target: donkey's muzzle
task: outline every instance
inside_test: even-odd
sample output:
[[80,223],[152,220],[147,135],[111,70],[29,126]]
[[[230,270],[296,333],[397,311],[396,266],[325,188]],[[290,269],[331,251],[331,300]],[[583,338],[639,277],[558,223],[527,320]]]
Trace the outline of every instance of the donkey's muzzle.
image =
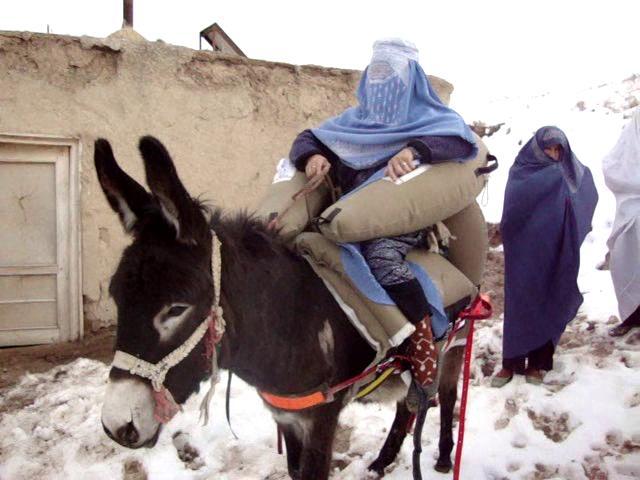
[[157,442],[161,428],[159,428],[154,436],[145,442],[140,444],[139,445],[140,435],[133,422],[130,422],[118,428],[115,434],[108,429],[104,423],[102,423],[103,429],[106,435],[115,442],[127,448],[135,449],[144,447],[149,448],[153,447]]

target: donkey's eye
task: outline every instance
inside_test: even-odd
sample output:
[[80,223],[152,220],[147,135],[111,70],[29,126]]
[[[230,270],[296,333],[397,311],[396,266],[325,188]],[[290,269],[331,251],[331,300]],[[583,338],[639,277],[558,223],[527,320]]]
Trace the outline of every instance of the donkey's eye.
[[156,314],[153,320],[153,325],[159,334],[161,343],[170,339],[178,330],[188,317],[193,305],[187,304],[174,303],[166,306]]
[[167,311],[166,316],[169,317],[175,317],[179,316],[185,312],[189,307],[186,305],[174,305]]

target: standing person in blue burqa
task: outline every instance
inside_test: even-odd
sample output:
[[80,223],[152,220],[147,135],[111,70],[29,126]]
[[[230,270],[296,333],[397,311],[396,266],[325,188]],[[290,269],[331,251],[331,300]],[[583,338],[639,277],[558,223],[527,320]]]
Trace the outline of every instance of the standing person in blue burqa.
[[[398,39],[387,39],[374,42],[372,59],[363,74],[357,90],[358,106],[350,108],[323,123],[319,127],[301,132],[293,143],[289,157],[293,164],[310,178],[329,173],[344,194],[351,192],[381,170],[393,179],[410,172],[421,163],[436,163],[452,160],[463,161],[473,158],[478,152],[472,132],[459,114],[443,104],[431,86],[426,75],[418,63],[418,51],[412,43]],[[423,388],[432,384],[436,373],[436,350],[433,345],[429,301],[405,259],[407,251],[424,241],[424,232],[407,232],[407,234],[391,238],[380,238],[360,243],[360,249],[374,277],[416,329],[400,348],[410,358],[413,377]]]
[[568,323],[574,318],[583,299],[577,284],[580,261],[580,247],[589,231],[598,196],[590,170],[576,159],[564,133],[556,127],[542,127],[520,151],[510,171],[505,193],[503,214],[500,228],[504,246],[505,266],[505,301],[502,369],[492,380],[493,387],[502,387],[512,379],[514,373],[525,374],[527,383],[541,384],[545,372],[552,369],[555,348]]

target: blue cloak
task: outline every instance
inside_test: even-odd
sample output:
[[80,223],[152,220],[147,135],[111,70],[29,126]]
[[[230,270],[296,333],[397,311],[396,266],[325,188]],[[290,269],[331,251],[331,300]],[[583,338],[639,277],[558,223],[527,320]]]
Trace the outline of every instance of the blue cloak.
[[[577,279],[580,263],[580,246],[589,231],[598,196],[590,170],[575,157],[563,132],[556,127],[542,127],[521,150],[510,170],[505,195],[501,229],[505,259],[505,298],[503,356],[508,359],[526,355],[550,341],[556,345],[568,323],[574,318],[583,299],[577,285]],[[562,146],[562,154],[559,161],[555,161],[545,153],[543,149],[555,144]]]
[[408,60],[404,77],[394,73],[383,81],[373,81],[370,74],[371,64],[364,72],[357,91],[359,105],[348,109],[339,115],[328,120],[311,131],[319,140],[339,157],[341,161],[351,168],[361,170],[384,164],[394,155],[404,148],[410,140],[428,135],[437,136],[457,136],[469,142],[473,147],[471,154],[459,162],[474,158],[477,153],[477,148],[473,134],[460,115],[442,103],[419,64],[412,60]]

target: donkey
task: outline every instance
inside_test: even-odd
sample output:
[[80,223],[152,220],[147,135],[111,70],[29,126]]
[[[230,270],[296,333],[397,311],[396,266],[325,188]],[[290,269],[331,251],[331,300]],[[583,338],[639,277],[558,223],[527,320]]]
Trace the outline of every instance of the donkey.
[[[101,138],[95,142],[95,167],[105,196],[133,241],[124,251],[110,284],[110,292],[118,308],[116,351],[154,364],[186,343],[210,314],[214,291],[211,263],[213,231],[221,243],[221,301],[227,329],[221,341],[219,364],[259,390],[284,395],[304,394],[324,385],[334,385],[363,371],[373,359],[374,352],[353,326],[325,286],[304,259],[291,252],[264,223],[244,213],[224,218],[219,210],[211,210],[189,195],[179,178],[170,155],[160,141],[148,135],[139,141],[150,193],[118,167],[109,142]],[[332,450],[339,414],[355,393],[347,390],[336,395],[333,401],[306,410],[286,411],[268,406],[285,439],[288,471],[292,479],[328,479]],[[132,371],[112,366],[102,411],[103,429],[110,438],[128,448],[153,447],[163,426],[153,414],[157,401],[152,382]],[[207,342],[203,336],[178,364],[166,366],[163,384],[176,404],[183,404],[212,373],[211,362],[207,361]],[[441,409],[440,454],[435,468],[446,473],[451,468],[452,422],[462,348],[455,348],[446,354],[442,364],[439,394]],[[397,399],[397,413],[386,442],[369,469],[383,476],[385,468],[393,462],[407,434],[410,412],[403,397]]]

